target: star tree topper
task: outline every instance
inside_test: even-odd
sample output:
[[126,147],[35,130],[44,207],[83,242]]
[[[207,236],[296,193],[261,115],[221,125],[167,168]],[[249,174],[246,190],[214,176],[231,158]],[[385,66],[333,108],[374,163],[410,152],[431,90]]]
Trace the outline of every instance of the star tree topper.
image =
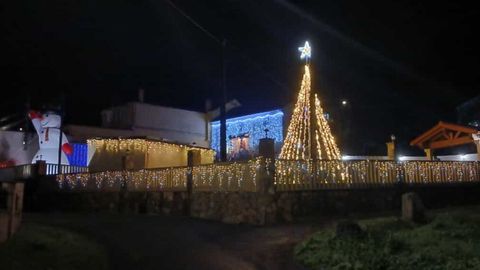
[[299,52],[301,52],[301,56],[300,57],[301,59],[305,59],[307,62],[311,57],[311,48],[308,42],[309,41],[306,41],[304,46],[298,48]]

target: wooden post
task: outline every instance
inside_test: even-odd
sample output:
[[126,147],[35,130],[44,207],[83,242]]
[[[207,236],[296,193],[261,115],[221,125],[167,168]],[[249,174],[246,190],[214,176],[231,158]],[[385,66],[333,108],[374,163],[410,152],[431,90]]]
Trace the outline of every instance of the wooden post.
[[395,160],[395,145],[394,141],[390,141],[392,142],[388,142],[386,143],[387,149],[387,154],[388,160]]
[[479,160],[480,162],[480,133],[476,133],[478,134],[472,134],[472,138],[473,138],[475,145],[476,143],[477,153],[477,160]]
[[428,161],[429,160],[433,160],[432,150],[429,148],[425,148],[424,151],[426,155]]
[[23,201],[24,183],[18,182],[6,182],[1,184],[0,188],[0,192],[3,190],[7,194],[6,198],[0,198],[1,199],[6,199],[6,212],[4,213],[0,212],[0,243],[11,237],[19,228],[21,223],[22,215]]

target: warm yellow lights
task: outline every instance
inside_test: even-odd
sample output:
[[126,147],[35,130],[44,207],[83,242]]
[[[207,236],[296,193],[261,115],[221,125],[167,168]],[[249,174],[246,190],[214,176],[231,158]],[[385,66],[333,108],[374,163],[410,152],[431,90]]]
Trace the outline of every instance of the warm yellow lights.
[[[401,183],[409,185],[437,184],[471,182],[478,182],[480,178],[480,162],[442,162],[414,161],[402,162],[375,160],[342,161],[336,160],[276,160],[274,182],[276,191],[351,188],[367,188],[377,186],[391,186]],[[119,191],[125,188],[130,191],[170,191],[174,190],[185,191],[188,177],[191,172],[194,191],[227,192],[241,191],[248,192],[256,192],[259,185],[261,170],[270,175],[270,167],[272,160],[266,159],[263,163],[261,158],[245,162],[223,163],[190,167],[162,168],[162,169],[131,171],[112,171],[93,173],[61,174],[56,178],[60,188],[65,190],[88,191]]]
[[[119,191],[125,188],[130,191],[152,191],[175,190],[186,191],[187,176],[191,173],[194,191],[244,191],[253,192],[257,190],[258,172],[262,163],[260,158],[246,162],[223,163],[190,167],[179,167],[155,169],[147,169],[136,171],[110,171],[94,173],[63,174],[57,175],[56,181],[61,189],[83,191]],[[266,161],[267,167],[272,161]]]
[[197,147],[193,147],[186,145],[182,145],[163,142],[158,141],[154,141],[143,139],[91,139],[86,142],[90,145],[94,145],[97,151],[103,151],[114,152],[130,150],[131,151],[138,151],[145,152],[154,151],[162,153],[183,153],[186,155],[189,150],[200,150],[201,154],[202,164],[213,163],[215,155],[215,151],[210,149],[205,149]]
[[[331,160],[341,160],[341,155],[326,119],[317,94],[315,94],[315,106],[316,120],[318,124],[319,130],[320,135],[317,133],[317,140],[319,136],[322,140],[323,144],[326,154],[324,159]],[[320,145],[321,144],[317,143],[319,153],[319,157],[323,157],[320,153]]]
[[445,162],[411,161],[398,163],[394,161],[369,160],[349,161],[327,160],[319,160],[315,161],[311,160],[277,160],[276,164],[275,185],[277,190],[299,190],[349,188],[366,188],[379,185],[384,186],[391,186],[400,183],[408,185],[421,184],[435,184],[469,182],[479,181],[480,175],[480,162]]
[[194,187],[195,190],[204,191],[248,191],[252,192],[256,191],[257,185],[257,173],[260,168],[261,163],[261,159],[259,158],[247,162],[237,163],[238,162],[228,163],[222,163],[193,167],[192,171]]
[[288,128],[287,133],[279,158],[282,159],[287,159],[304,160],[310,157],[309,141],[310,119],[310,96],[311,82],[309,66],[306,64],[300,90]]
[[[279,158],[287,160],[308,160],[313,158],[318,159],[333,160],[337,160],[341,159],[341,155],[321,107],[320,101],[315,94],[314,108],[311,108],[311,99],[312,99],[310,70],[308,65],[305,65],[305,72],[302,79],[300,91],[298,97],[287,132],[287,134]],[[312,117],[311,113],[314,113],[314,117]],[[311,123],[312,118],[315,123]],[[316,154],[311,152],[316,150]],[[310,131],[314,128],[314,132]]]
[[77,190],[118,191],[125,187],[131,191],[150,191],[173,190],[182,190],[186,189],[186,185],[188,169],[187,167],[181,167],[179,168],[167,168],[152,170],[126,171],[110,171],[94,173],[85,173],[58,175],[56,179],[61,189]]

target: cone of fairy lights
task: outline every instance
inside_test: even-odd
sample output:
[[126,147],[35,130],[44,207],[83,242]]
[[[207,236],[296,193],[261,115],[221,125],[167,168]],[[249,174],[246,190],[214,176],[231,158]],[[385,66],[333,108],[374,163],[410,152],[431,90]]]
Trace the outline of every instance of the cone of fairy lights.
[[311,48],[307,41],[304,46],[299,48],[301,55],[301,59],[305,59],[306,63],[300,89],[290,122],[288,128],[286,137],[279,158],[287,160],[340,160],[341,156],[340,152],[325,116],[318,96],[311,91],[311,77],[310,73],[309,60],[311,56]]

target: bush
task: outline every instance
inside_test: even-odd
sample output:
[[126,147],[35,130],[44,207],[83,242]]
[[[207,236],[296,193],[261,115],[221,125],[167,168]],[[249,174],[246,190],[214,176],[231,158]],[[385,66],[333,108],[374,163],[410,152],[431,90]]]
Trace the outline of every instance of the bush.
[[335,237],[335,232],[331,229],[318,232],[308,239],[297,246],[295,250],[296,259],[310,269],[334,269],[338,270],[357,269],[432,269],[460,270],[465,269],[480,269],[480,217],[477,211],[438,214],[429,224],[421,225],[414,225],[395,218],[388,218],[367,220],[360,223],[365,232],[365,237]]

